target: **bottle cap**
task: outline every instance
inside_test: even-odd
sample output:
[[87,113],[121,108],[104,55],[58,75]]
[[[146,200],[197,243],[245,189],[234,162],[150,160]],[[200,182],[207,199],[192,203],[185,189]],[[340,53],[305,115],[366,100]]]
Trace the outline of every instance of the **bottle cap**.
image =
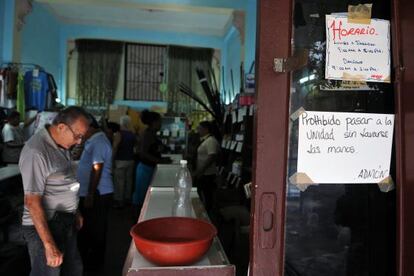
[[187,160],[180,160],[180,164],[182,165],[186,165],[187,164]]

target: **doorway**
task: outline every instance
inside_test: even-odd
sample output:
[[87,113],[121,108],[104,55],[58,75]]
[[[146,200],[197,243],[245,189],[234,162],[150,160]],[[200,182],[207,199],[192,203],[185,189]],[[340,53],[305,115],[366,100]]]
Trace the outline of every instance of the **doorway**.
[[[400,71],[393,71],[391,84],[373,83],[351,89],[339,81],[329,82],[325,81],[325,15],[347,11],[349,5],[359,4],[354,1],[315,1],[298,0],[294,1],[261,1],[259,5],[258,44],[257,58],[258,62],[258,100],[257,113],[254,189],[254,205],[251,263],[251,275],[403,275],[404,260],[399,253],[407,249],[401,241],[401,231],[407,227],[401,222],[405,215],[400,206],[402,198],[401,192],[407,184],[401,171],[405,166],[401,157],[401,143],[406,134],[402,132],[400,119],[404,114],[400,104],[404,94],[399,83]],[[391,159],[390,174],[398,189],[383,193],[376,184],[341,183],[313,185],[302,191],[288,178],[297,171],[298,123],[289,117],[301,107],[308,111],[396,114],[396,126]],[[388,19],[392,25],[391,39],[393,47],[393,56],[391,68],[398,68],[401,54],[398,50],[399,38],[398,1],[373,1],[372,18]],[[294,68],[288,72],[275,73],[271,67],[274,58],[296,56],[304,50],[310,51],[306,65]]]

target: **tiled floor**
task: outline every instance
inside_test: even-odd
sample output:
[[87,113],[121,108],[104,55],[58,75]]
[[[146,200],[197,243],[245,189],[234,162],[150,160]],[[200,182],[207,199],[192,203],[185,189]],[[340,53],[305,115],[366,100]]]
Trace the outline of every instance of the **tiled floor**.
[[107,248],[105,260],[102,269],[99,271],[93,272],[89,272],[85,273],[85,276],[116,276],[121,275],[125,259],[130,245],[131,239],[129,233],[130,228],[132,227],[135,222],[133,218],[131,209],[127,207],[122,209],[111,209],[109,216],[109,226],[107,236]]

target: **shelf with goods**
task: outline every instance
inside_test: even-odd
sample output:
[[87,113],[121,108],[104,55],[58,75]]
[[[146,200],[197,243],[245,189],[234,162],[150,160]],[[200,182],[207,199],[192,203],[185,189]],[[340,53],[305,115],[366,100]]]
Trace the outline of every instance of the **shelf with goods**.
[[217,199],[225,205],[238,204],[244,205],[249,203],[245,193],[244,186],[250,182],[252,178],[252,163],[253,141],[253,120],[255,108],[254,104],[246,105],[240,105],[240,101],[236,101],[237,104],[227,106],[224,118],[223,127],[223,139],[221,143],[222,157],[222,161],[219,172],[221,181],[220,190],[223,200]]
[[157,134],[157,135],[165,146],[162,152],[164,154],[182,154],[185,152],[187,145],[187,119],[183,117],[174,117],[166,116],[162,117],[162,121],[161,130]]

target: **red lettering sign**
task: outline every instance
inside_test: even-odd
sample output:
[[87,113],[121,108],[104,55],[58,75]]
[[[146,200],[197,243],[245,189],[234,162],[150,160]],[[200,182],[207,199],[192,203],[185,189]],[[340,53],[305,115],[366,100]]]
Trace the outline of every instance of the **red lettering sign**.
[[376,35],[376,29],[368,25],[366,27],[352,28],[346,29],[348,28],[343,28],[342,20],[339,20],[338,27],[336,20],[333,20],[333,21],[329,28],[332,32],[334,42],[336,39],[341,40],[343,36],[344,37],[348,36],[365,35]]

